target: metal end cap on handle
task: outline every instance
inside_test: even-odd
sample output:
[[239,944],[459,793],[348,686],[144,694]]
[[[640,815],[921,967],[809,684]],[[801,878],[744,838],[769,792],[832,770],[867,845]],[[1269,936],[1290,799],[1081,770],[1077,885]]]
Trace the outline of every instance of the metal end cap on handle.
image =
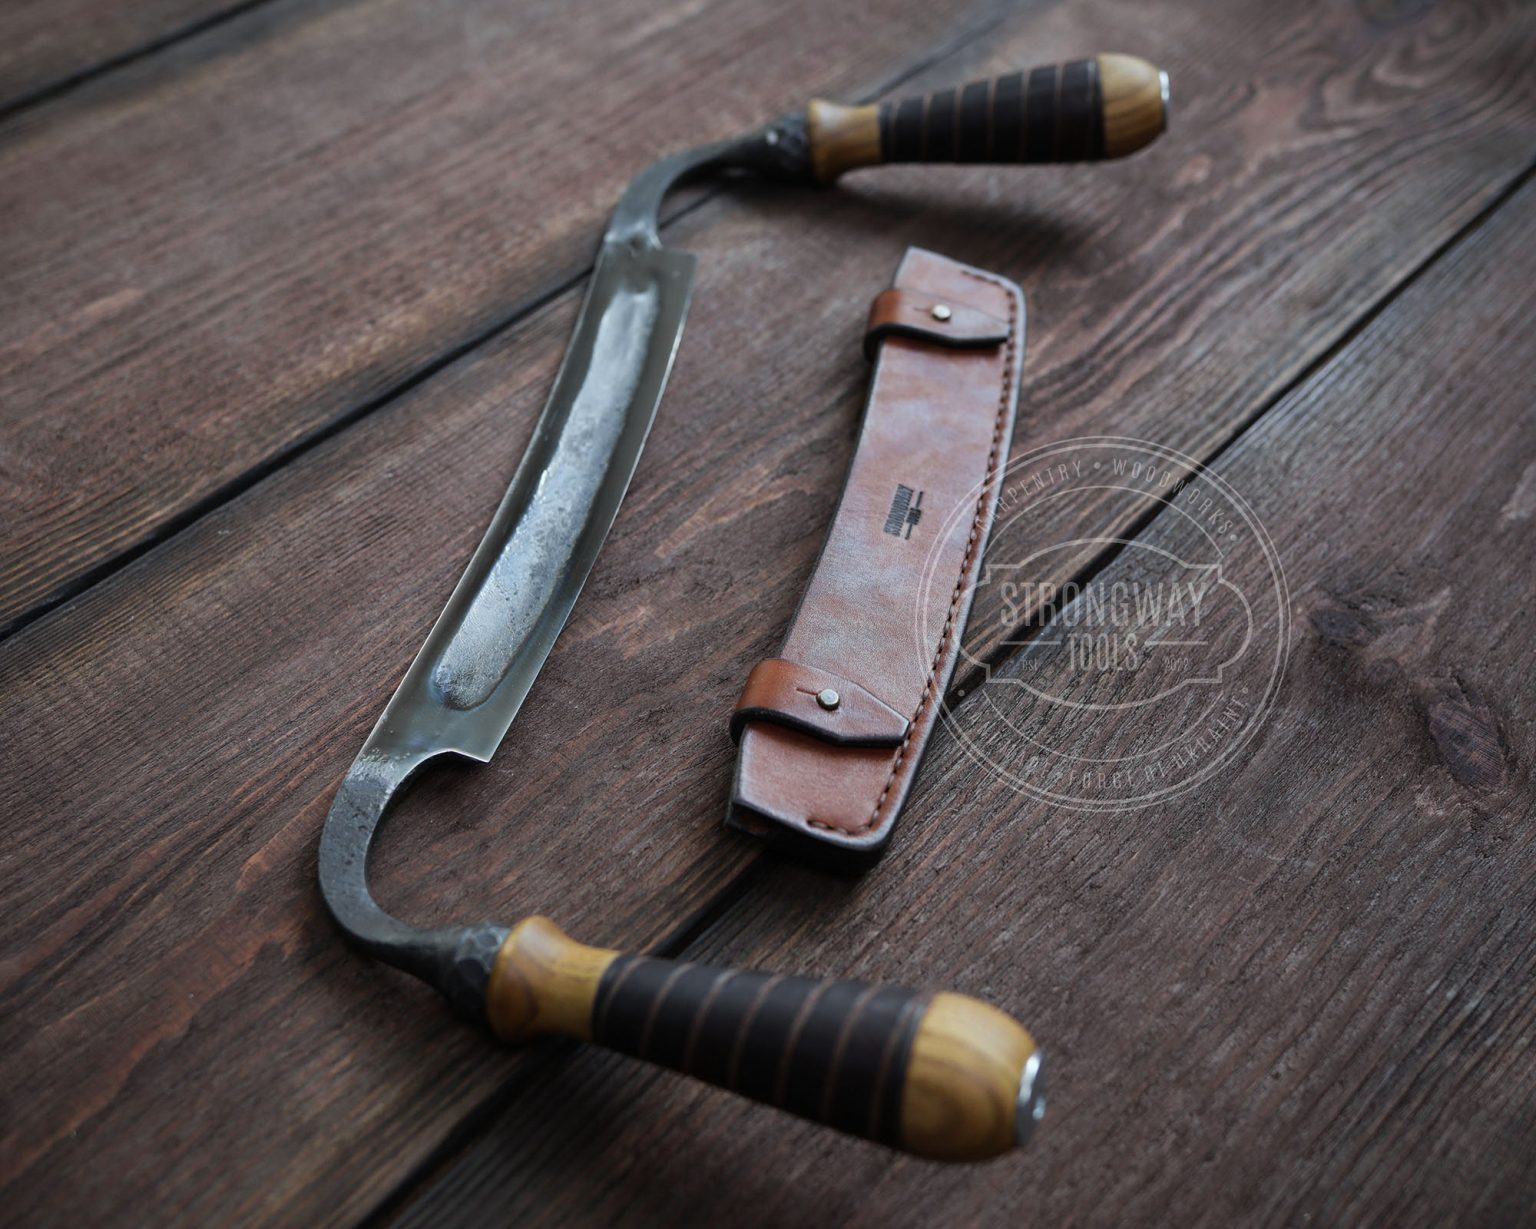
[[1035,1050],[1026,1062],[1022,1073],[1016,1101],[1015,1130],[1015,1144],[1020,1147],[1027,1143],[1037,1125],[1043,1118],[1046,1110],[1044,1060],[1040,1050]]

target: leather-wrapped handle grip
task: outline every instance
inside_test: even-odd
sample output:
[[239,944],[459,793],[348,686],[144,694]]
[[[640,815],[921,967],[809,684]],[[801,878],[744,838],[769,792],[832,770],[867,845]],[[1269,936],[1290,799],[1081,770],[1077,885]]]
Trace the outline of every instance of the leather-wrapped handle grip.
[[825,183],[857,167],[903,162],[1042,163],[1087,161],[1120,157],[1144,147],[1165,130],[1168,87],[1166,74],[1140,58],[1119,54],[1106,54],[1061,65],[1040,67],[925,95],[854,108],[813,100],[806,116],[811,161],[816,178]]
[[955,994],[926,995],[898,988],[706,967],[591,948],[572,940],[547,918],[527,918],[508,935],[497,955],[487,993],[487,1015],[494,1033],[510,1043],[555,1034],[585,1040],[671,1068],[853,1135],[936,1160],[972,1161],[997,1156],[1021,1143],[1044,1107],[1039,1053],[1028,1033],[1006,1014],[978,1000]]

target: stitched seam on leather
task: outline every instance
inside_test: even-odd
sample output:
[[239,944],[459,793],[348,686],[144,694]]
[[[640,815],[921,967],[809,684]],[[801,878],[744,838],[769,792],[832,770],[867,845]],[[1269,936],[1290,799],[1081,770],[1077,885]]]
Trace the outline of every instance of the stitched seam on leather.
[[1017,303],[1012,290],[999,279],[967,269],[960,269],[963,275],[997,286],[1007,294],[1009,331],[1000,397],[986,473],[973,516],[969,538],[951,598],[943,631],[932,661],[922,694],[908,726],[908,731],[897,751],[891,771],[869,819],[857,828],[849,829],[827,824],[814,818],[806,821],[811,827],[855,837],[878,826],[887,800],[900,772],[920,718],[931,699],[943,656],[953,634],[957,609],[976,556],[976,550],[985,518],[985,511],[995,480],[1002,436],[1011,399],[1016,347]]

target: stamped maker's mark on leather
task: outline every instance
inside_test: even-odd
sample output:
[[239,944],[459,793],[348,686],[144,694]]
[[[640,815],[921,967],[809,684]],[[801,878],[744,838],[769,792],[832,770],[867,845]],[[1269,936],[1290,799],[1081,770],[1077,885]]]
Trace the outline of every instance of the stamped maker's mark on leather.
[[884,533],[910,540],[913,528],[921,521],[923,491],[915,491],[906,484],[898,484],[892,500],[889,512],[884,524]]

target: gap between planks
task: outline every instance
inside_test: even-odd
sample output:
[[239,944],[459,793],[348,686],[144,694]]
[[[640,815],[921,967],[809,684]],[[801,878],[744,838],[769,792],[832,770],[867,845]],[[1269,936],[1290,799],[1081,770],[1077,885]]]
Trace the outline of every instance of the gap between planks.
[[98,79],[114,73],[237,19],[255,9],[275,2],[275,0],[239,0],[228,7],[194,20],[138,45],[39,85],[27,88],[9,98],[0,100],[0,125],[20,115],[64,96]]
[[[83,571],[0,626],[0,644],[95,587],[317,447],[373,415],[573,292],[590,276],[596,258],[524,297],[499,319],[435,355],[388,388],[280,448],[227,483],[169,517],[135,543]],[[978,42],[1002,23],[1004,12],[995,4],[972,24],[912,57],[905,65],[855,97],[858,103],[872,102]],[[237,18],[273,0],[250,0],[238,7],[190,26],[183,31],[45,89],[38,103]],[[730,193],[728,183],[720,182],[691,194],[683,188],[684,201],[658,219],[661,232]],[[0,125],[19,107],[0,107]]]
[[[1365,330],[1446,255],[1472,237],[1536,176],[1536,160],[1510,180],[1480,211],[1438,245],[1374,301],[1366,305],[1341,333],[1243,420],[1204,457],[1196,458],[1202,471],[1210,468],[1292,393],[1319,374]],[[1055,621],[1056,613],[1053,607],[1035,627],[1026,630],[1024,623],[1004,630],[995,647],[988,651],[984,663],[953,680],[945,697],[945,707],[954,708],[1007,662],[1020,653]],[[1131,541],[1140,537],[1170,505],[1171,499],[1156,499],[1127,526],[1122,541],[1093,555],[1062,584],[1079,591],[1113,564]]]

